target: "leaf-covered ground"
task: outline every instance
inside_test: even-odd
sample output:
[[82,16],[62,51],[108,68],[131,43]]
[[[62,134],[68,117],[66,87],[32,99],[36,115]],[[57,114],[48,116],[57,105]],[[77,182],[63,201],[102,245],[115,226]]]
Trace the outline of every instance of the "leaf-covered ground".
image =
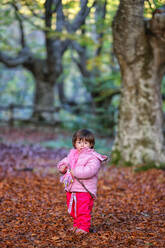
[[135,173],[130,168],[102,167],[99,177],[98,190],[98,197],[94,205],[93,211],[91,232],[87,235],[74,235],[67,230],[72,226],[72,221],[67,212],[65,197],[63,187],[59,182],[59,177],[55,165],[59,159],[66,155],[67,151],[63,148],[53,149],[46,149],[36,144],[39,140],[47,138],[43,132],[30,134],[29,132],[28,138],[32,137],[34,145],[30,145],[14,144],[14,140],[20,140],[25,134],[15,130],[10,133],[3,131],[3,141],[0,145],[0,247],[27,248],[38,247],[36,248],[60,247],[64,248],[73,247],[102,247],[106,248],[111,247],[131,248],[165,247],[165,171],[152,169],[144,172]]

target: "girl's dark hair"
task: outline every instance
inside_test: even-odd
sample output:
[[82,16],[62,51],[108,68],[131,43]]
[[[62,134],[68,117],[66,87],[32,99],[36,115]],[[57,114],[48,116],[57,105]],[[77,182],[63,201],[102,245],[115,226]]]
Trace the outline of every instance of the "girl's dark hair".
[[75,147],[75,144],[77,139],[81,140],[84,139],[88,142],[90,143],[92,149],[93,148],[94,148],[95,143],[95,139],[93,133],[90,131],[86,129],[83,129],[79,130],[73,134],[72,141],[73,146]]

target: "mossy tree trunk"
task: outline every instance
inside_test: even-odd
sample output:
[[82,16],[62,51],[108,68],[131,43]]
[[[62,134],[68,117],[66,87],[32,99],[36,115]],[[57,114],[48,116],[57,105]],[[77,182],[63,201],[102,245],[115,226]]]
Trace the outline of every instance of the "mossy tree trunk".
[[164,8],[155,11],[151,20],[145,21],[143,17],[144,7],[144,1],[121,0],[118,10],[113,23],[114,50],[120,66],[122,77],[122,85],[120,106],[119,113],[118,128],[112,154],[115,161],[122,163],[130,163],[136,166],[152,162],[158,165],[165,162],[164,143],[163,130],[162,126],[163,122],[161,91],[161,83],[165,70],[165,12]]

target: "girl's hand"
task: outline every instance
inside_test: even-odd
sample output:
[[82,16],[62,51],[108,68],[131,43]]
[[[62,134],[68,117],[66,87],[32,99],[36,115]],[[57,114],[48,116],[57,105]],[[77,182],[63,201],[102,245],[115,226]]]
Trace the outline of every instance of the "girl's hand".
[[74,179],[74,175],[73,170],[70,170],[70,173]]
[[65,174],[68,168],[69,167],[65,164],[61,165],[59,169],[60,173]]

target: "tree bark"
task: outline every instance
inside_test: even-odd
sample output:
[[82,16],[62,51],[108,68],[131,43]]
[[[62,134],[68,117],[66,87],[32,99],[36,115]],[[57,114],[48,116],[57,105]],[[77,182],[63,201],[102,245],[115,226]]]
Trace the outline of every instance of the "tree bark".
[[[54,109],[55,109],[54,104],[51,103],[54,103],[54,85],[50,84],[47,82],[39,80],[36,79],[36,87],[34,99],[34,107],[33,118],[38,120],[41,121],[47,120],[49,122],[53,122],[54,120],[53,116],[53,112],[49,112],[50,109],[50,111]],[[42,110],[43,112],[39,111]],[[44,111],[45,109],[45,113]]]
[[[115,162],[132,164],[136,166],[148,163],[154,163],[158,165],[165,162],[163,128],[162,129],[163,120],[162,109],[161,86],[162,78],[165,72],[165,38],[164,40],[165,34],[162,28],[165,28],[165,20],[163,12],[158,15],[145,23],[143,16],[144,1],[138,0],[134,1],[130,0],[121,0],[116,16],[113,23],[114,50],[120,66],[122,77],[122,83],[120,107],[119,111],[118,128],[116,137],[112,152],[112,156]],[[160,18],[163,20],[161,25],[157,25],[155,30],[155,25],[159,23]]]

